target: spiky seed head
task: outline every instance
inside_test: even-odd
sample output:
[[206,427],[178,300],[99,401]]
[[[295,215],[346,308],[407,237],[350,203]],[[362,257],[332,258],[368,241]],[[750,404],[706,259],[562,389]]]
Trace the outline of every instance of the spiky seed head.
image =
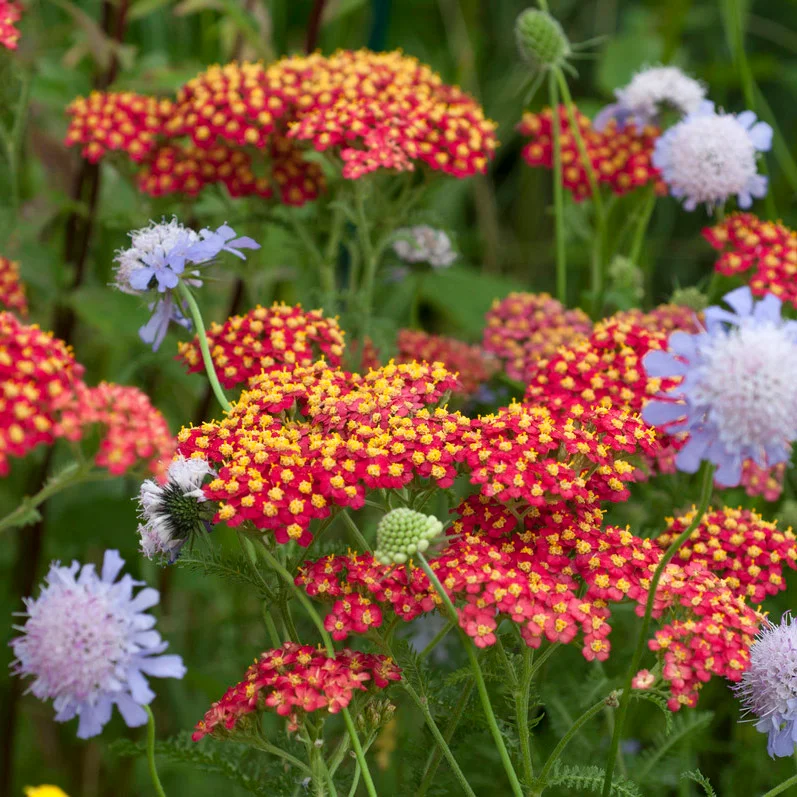
[[571,46],[560,23],[548,13],[535,8],[528,8],[518,16],[515,26],[516,41],[519,53],[536,74],[564,65],[571,52]]

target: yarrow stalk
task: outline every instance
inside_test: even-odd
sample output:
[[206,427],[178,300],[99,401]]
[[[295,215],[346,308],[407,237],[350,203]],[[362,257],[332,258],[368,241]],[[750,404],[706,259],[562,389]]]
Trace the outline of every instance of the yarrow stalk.
[[148,587],[133,595],[133,588],[144,584],[125,574],[117,581],[124,563],[118,551],[110,550],[105,553],[101,574],[97,574],[92,564],[82,565],[75,561],[68,567],[53,562],[38,599],[26,598],[25,625],[15,627],[23,634],[10,642],[16,657],[12,670],[18,675],[34,677],[30,690],[41,700],[53,699],[58,723],[79,717],[77,736],[83,739],[98,735],[109,720],[115,704],[129,728],[144,725],[148,719],[146,707],[156,697],[144,676],[182,678],[186,671],[180,655],[161,655],[168,646],[154,629],[155,619],[145,611],[159,602],[159,592]]

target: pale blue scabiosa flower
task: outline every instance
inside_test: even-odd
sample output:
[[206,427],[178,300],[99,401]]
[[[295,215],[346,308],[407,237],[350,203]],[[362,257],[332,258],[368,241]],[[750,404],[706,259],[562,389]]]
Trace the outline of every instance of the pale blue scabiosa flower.
[[658,66],[645,69],[635,75],[627,86],[615,91],[617,102],[605,107],[595,118],[593,125],[598,131],[602,131],[611,119],[615,119],[620,129],[630,123],[643,127],[650,124],[658,124],[664,111],[672,111],[682,117],[698,110],[705,97],[705,88],[700,82],[692,78],[676,67],[670,66]]
[[642,416],[645,421],[670,433],[688,433],[689,439],[677,455],[676,464],[681,471],[695,472],[704,459],[717,465],[716,482],[732,487],[739,483],[743,461],[751,459],[764,468],[789,460],[792,442],[797,439],[797,322],[782,319],[780,299],[771,294],[756,302],[747,286],[725,295],[724,300],[732,311],[715,306],[705,310],[705,330],[697,334],[674,332],[669,339],[669,351],[651,351],[644,357],[643,365],[650,377],[682,377],[682,381],[666,393],[660,393],[643,408]]
[[53,699],[57,722],[63,722],[79,716],[78,738],[97,736],[110,718],[115,704],[129,727],[142,726],[148,719],[145,708],[155,697],[145,676],[182,678],[186,671],[180,655],[162,655],[167,645],[154,629],[155,618],[144,611],[158,603],[159,592],[146,587],[133,596],[133,588],[143,584],[126,574],[117,580],[124,563],[117,550],[110,550],[105,553],[101,574],[97,574],[92,564],[82,566],[76,561],[67,567],[53,562],[37,599],[26,598],[26,624],[15,627],[23,634],[10,642],[16,658],[12,666],[16,675],[34,677],[29,691],[42,700]]
[[768,734],[767,750],[771,757],[787,757],[792,755],[797,747],[797,622],[787,613],[778,625],[768,622],[763,625],[750,650],[750,667],[743,673],[741,682],[733,687],[743,703],[745,713],[757,717],[756,730]]
[[141,552],[150,560],[158,556],[167,557],[170,564],[175,562],[184,544],[197,533],[210,531],[210,521],[215,512],[214,508],[208,511],[203,505],[206,501],[202,488],[205,477],[215,473],[204,458],[185,458],[180,456],[169,464],[165,482],[161,484],[154,480],[148,479],[142,483],[138,499],[140,508],[139,513],[142,522],[138,528]]
[[259,249],[259,244],[249,237],[237,237],[233,229],[225,224],[215,230],[203,229],[198,233],[184,226],[173,218],[130,233],[132,247],[117,252],[114,284],[123,292],[138,295],[155,292],[158,297],[148,306],[153,314],[149,322],[140,329],[139,333],[143,341],[152,345],[154,351],[159,349],[171,321],[190,329],[186,311],[172,292],[182,278],[189,286],[200,287],[202,283],[196,270],[185,271],[188,265],[200,266],[209,263],[224,250],[244,260],[242,249]]
[[735,195],[740,208],[750,208],[753,198],[763,198],[767,192],[767,178],[757,172],[757,153],[770,150],[773,130],[768,124],[758,121],[752,110],[737,114],[717,113],[713,103],[705,101],[696,110],[666,132],[656,141],[651,163],[660,170],[672,196],[684,200],[685,209],[691,211],[704,202],[710,211]]

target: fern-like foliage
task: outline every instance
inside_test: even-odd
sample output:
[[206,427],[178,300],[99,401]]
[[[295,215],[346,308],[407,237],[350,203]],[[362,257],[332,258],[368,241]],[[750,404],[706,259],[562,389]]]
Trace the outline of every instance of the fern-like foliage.
[[708,726],[713,718],[713,712],[705,712],[691,711],[678,714],[673,720],[671,733],[659,733],[654,738],[654,745],[640,755],[639,763],[635,775],[641,783],[655,776],[654,769],[685,737]]
[[637,699],[644,700],[651,703],[659,708],[664,716],[665,723],[664,734],[669,735],[673,730],[673,720],[674,714],[668,707],[667,702],[667,698],[655,692],[648,690],[634,690],[631,694],[631,699]]
[[688,779],[694,781],[702,787],[706,797],[717,797],[717,795],[708,779],[698,770],[694,770],[681,773],[681,779]]
[[406,639],[395,639],[393,646],[393,650],[395,654],[397,664],[402,668],[402,678],[412,685],[415,690],[423,697],[427,697],[429,690],[429,674],[417,652]]
[[217,549],[204,546],[195,546],[190,552],[182,554],[176,563],[178,566],[207,575],[216,576],[228,582],[232,582],[244,585],[254,589],[259,596],[267,600],[273,600],[277,588],[277,584],[271,584],[266,576],[262,575],[245,555],[225,553]]
[[[225,744],[214,741],[209,743],[196,743],[191,740],[189,733],[183,733],[171,738],[156,742],[155,751],[157,758],[185,764],[192,770],[221,776],[257,797],[272,797],[283,794],[291,794],[302,777],[301,771],[287,770],[283,761],[260,754],[240,745]],[[145,744],[120,738],[111,745],[111,752],[124,757],[143,757],[146,753]]]
[[[564,765],[557,761],[548,780],[548,786],[558,786],[568,789],[571,794],[582,794],[586,792],[602,792],[605,773],[603,768],[595,766],[578,766]],[[616,776],[612,782],[610,794],[614,797],[643,797],[642,793],[635,783],[625,778]]]

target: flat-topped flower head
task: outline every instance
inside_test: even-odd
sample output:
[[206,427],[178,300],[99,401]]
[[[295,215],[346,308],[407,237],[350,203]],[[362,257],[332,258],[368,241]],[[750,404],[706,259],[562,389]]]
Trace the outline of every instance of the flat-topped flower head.
[[781,319],[781,301],[771,294],[755,303],[749,288],[743,286],[723,297],[733,312],[714,306],[705,311],[706,329],[698,334],[675,332],[669,337],[669,351],[652,351],[645,356],[643,363],[649,377],[682,377],[682,381],[644,406],[642,417],[653,426],[664,426],[668,433],[688,432],[690,438],[677,456],[676,465],[681,470],[694,473],[704,459],[717,465],[716,481],[726,487],[740,484],[743,460],[751,459],[764,468],[788,460],[793,440],[797,440],[797,322]]
[[735,195],[740,208],[749,208],[753,199],[766,196],[768,183],[765,176],[758,173],[757,154],[771,149],[772,129],[768,124],[758,121],[752,110],[737,114],[717,113],[713,103],[705,101],[696,110],[670,129],[656,141],[652,159],[653,166],[660,170],[672,196],[684,200],[684,208],[690,211],[704,203],[710,211]]
[[418,225],[402,229],[397,231],[397,239],[393,246],[395,253],[404,261],[408,263],[426,263],[434,268],[445,268],[451,265],[457,258],[457,254],[448,235],[445,231],[434,228],[428,225]]
[[377,528],[377,548],[374,553],[374,557],[383,564],[401,564],[406,562],[413,554],[427,550],[431,541],[442,531],[443,525],[439,519],[405,508],[398,508],[387,513],[380,522]]
[[750,650],[750,665],[735,688],[743,703],[745,714],[753,715],[756,720],[756,729],[768,735],[768,752],[771,757],[790,757],[797,747],[797,624],[794,618],[787,614],[782,619],[780,624],[768,623],[763,626]]
[[79,717],[78,738],[87,738],[97,735],[111,718],[112,708],[116,705],[128,727],[138,727],[148,722],[145,708],[155,697],[145,676],[182,678],[186,670],[179,655],[161,655],[168,645],[154,629],[155,619],[145,611],[159,602],[159,592],[148,587],[133,595],[133,588],[143,584],[126,574],[117,580],[124,563],[117,550],[105,552],[102,570],[98,576],[92,564],[82,566],[76,561],[67,567],[53,562],[38,599],[26,598],[25,624],[17,627],[23,634],[10,642],[16,658],[12,668],[16,675],[34,677],[29,691],[42,700],[53,699],[58,723]]
[[194,534],[209,531],[213,511],[205,512],[202,505],[207,500],[202,490],[205,477],[215,473],[206,460],[200,457],[188,458],[178,456],[168,467],[166,482],[162,485],[153,480],[147,480],[142,483],[139,496],[140,516],[143,523],[139,525],[140,547],[143,554],[151,559],[157,556],[166,556],[171,564],[176,560],[182,547]]
[[630,122],[641,127],[652,124],[659,124],[663,111],[674,111],[680,118],[698,110],[706,95],[705,87],[698,81],[690,77],[677,67],[669,66],[658,66],[642,70],[635,75],[627,86],[615,91],[617,101],[603,109],[594,120],[594,128],[602,131],[610,119],[615,119],[620,129]]

